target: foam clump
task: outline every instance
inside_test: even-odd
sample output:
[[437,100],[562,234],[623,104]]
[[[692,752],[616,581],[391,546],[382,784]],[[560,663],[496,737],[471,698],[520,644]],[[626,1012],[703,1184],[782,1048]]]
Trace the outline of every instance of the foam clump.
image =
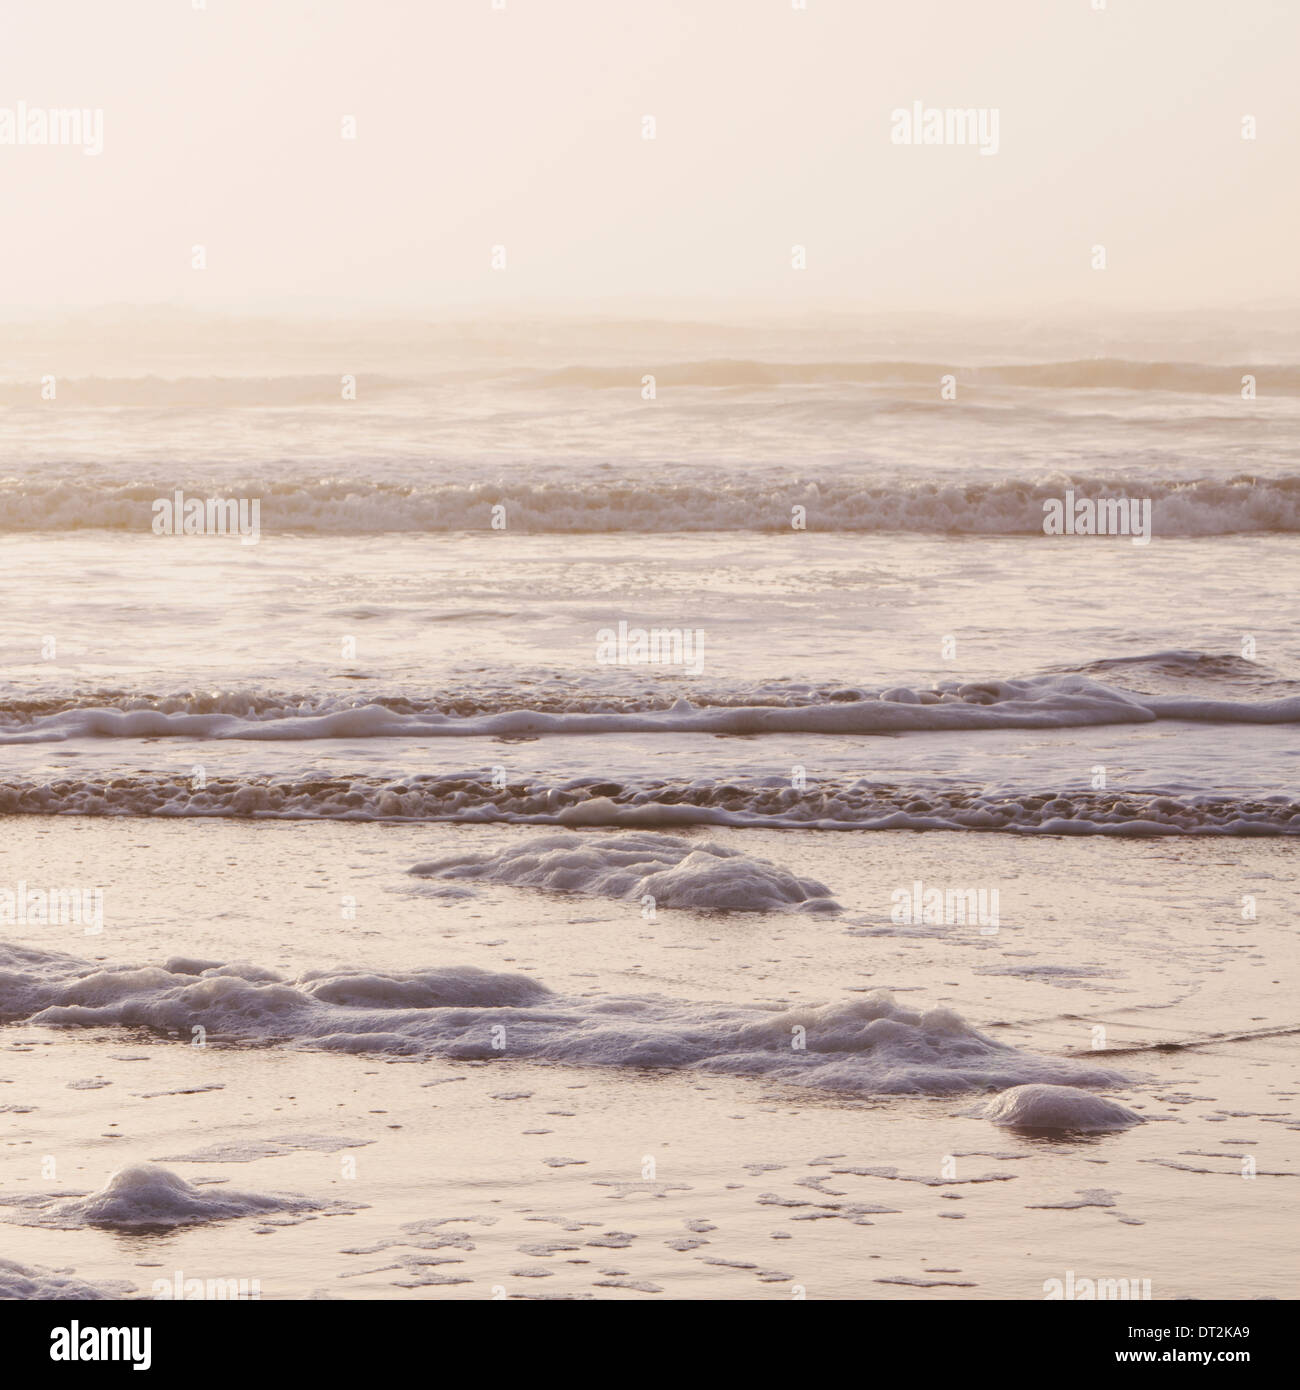
[[182,1226],[276,1212],[310,1212],[323,1210],[324,1204],[293,1195],[256,1193],[220,1187],[209,1190],[193,1185],[165,1167],[148,1163],[130,1165],[115,1172],[102,1189],[83,1197],[48,1203],[22,1219],[21,1223],[67,1229],[95,1226],[117,1228]]
[[475,1008],[521,1007],[550,997],[551,991],[540,983],[520,974],[490,972],[470,965],[438,969],[389,973],[328,971],[304,973],[300,981],[316,999],[335,1005],[384,1009]]
[[840,910],[826,886],[815,880],[802,878],[777,865],[710,842],[693,842],[669,836],[632,833],[614,836],[558,835],[528,841],[491,854],[465,854],[414,865],[410,872],[422,876],[468,879],[536,888],[551,892],[585,894],[638,901],[650,896],[658,907],[722,911],[759,912],[783,911],[836,912]]
[[[941,1095],[1035,1080],[1110,1085],[1123,1079],[1112,1073],[1082,1071],[1071,1064],[1022,1052],[979,1032],[952,1009],[914,1010],[900,1004],[885,990],[851,1001],[789,1010],[767,1016],[738,1030],[736,1040],[749,1054],[730,1053],[718,1068],[745,1073],[759,1072],[781,1080],[813,1079],[829,1089],[887,1094]],[[1065,1089],[1069,1087],[1041,1086],[1028,1089]]]
[[76,1301],[122,1299],[134,1291],[135,1285],[125,1281],[113,1281],[97,1284],[76,1278],[71,1270],[52,1270],[42,1266],[26,1266],[16,1261],[0,1258],[0,1301]]
[[983,1116],[999,1126],[1014,1128],[1085,1132],[1103,1132],[1123,1129],[1143,1122],[1142,1116],[1118,1102],[1067,1086],[1043,1084],[1024,1084],[1008,1089],[988,1102],[982,1109]]
[[202,976],[231,976],[248,981],[263,982],[279,982],[283,979],[279,973],[244,962],[223,962],[212,960],[181,957],[173,957],[166,961],[163,968],[171,974]]
[[[81,962],[29,951],[0,972],[0,1012],[40,1027],[144,1027],[187,1041],[195,1024],[206,1028],[209,1043],[240,1042],[351,1053],[493,1061],[503,1058],[580,1066],[698,1070],[856,1094],[957,1094],[1031,1085],[1114,1088],[1127,1078],[1067,1059],[1034,1056],[979,1032],[952,1009],[913,1010],[884,992],[782,1010],[754,1004],[721,1004],[652,995],[560,994],[529,977],[458,966],[389,972],[343,968],[307,972],[293,983],[264,982],[207,971],[200,975]],[[107,1190],[63,1211],[74,1224],[101,1215],[129,1221],[138,1209],[142,1220],[241,1215],[260,1199],[247,1194],[199,1192],[164,1171],[146,1169],[119,1174]],[[53,1218],[51,1198],[43,1203],[41,1224]]]

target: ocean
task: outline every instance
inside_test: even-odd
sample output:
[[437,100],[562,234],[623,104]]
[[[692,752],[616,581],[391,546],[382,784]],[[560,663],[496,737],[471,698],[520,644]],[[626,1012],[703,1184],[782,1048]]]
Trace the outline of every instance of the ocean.
[[67,375],[44,385],[0,359],[0,770],[0,1108],[8,1122],[0,1190],[0,1292],[149,1297],[175,1277],[255,1281],[263,1298],[1041,1298],[1054,1280],[1132,1278],[1158,1298],[1294,1296],[1283,1201],[1299,1161],[1289,929],[1300,906],[1300,635],[1294,599],[1300,508],[1300,344],[1288,325],[1263,318],[1247,332],[1168,318],[1103,330],[1023,323],[831,322],[196,323],[181,317],[32,332],[20,361],[57,355]]

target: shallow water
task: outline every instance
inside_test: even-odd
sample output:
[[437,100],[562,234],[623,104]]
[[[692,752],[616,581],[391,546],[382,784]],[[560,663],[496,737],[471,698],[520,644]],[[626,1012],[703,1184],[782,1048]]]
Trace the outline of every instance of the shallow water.
[[[4,1104],[28,1108],[6,1142],[4,1197],[100,1189],[117,1168],[140,1161],[244,1190],[366,1205],[349,1216],[298,1214],[283,1228],[247,1218],[157,1232],[5,1225],[7,1256],[29,1264],[74,1265],[81,1278],[130,1278],[146,1294],[159,1276],[259,1278],[263,1296],[474,1297],[541,1294],[653,1297],[644,1284],[676,1297],[854,1296],[1041,1297],[1044,1280],[1076,1276],[1151,1278],[1154,1297],[1293,1295],[1285,1220],[1299,1160],[1290,983],[1278,967],[1299,902],[1285,842],[1235,839],[1122,842],[873,832],[799,840],[803,866],[830,886],[845,911],[834,917],[660,909],[646,922],[639,902],[410,875],[420,859],[527,843],[529,827],[147,821],[28,818],[7,821],[7,852],[76,883],[94,866],[116,865],[101,934],[32,924],[17,935],[29,949],[145,966],[178,956],[251,961],[292,978],[344,964],[370,973],[468,965],[534,978],[571,999],[659,998],[698,1019],[718,1008],[786,1009],[886,990],[906,1009],[953,1008],[985,1035],[1020,1052],[1130,1078],[1107,1090],[1147,1123],[1085,1140],[1008,1132],[975,1115],[982,1094],[870,1096],[693,1070],[562,1063],[487,1052],[472,1060],[303,1049],[271,1018],[261,1048],[223,1043],[215,1026],[204,1048],[135,1028],[6,1026],[0,1063]],[[999,928],[893,921],[894,891],[917,880],[998,888]],[[789,857],[789,832],[720,830],[706,836],[750,856]],[[467,1242],[433,1248],[408,1223],[445,1220]],[[1257,920],[1244,924],[1236,891],[1244,882],[1258,896]],[[1210,1258],[1223,1221],[1238,1238]],[[53,1182],[37,1169],[40,1155],[56,1158]],[[465,1284],[420,1283],[436,1273]]]
[[[755,333],[568,325],[564,333],[350,342],[361,395],[339,402],[335,338],[207,341],[202,372],[175,343],[68,348],[58,408],[34,407],[21,374],[0,383],[0,943],[0,1222],[7,1259],[150,1295],[155,1277],[257,1279],[264,1297],[1042,1297],[1053,1278],[1150,1279],[1153,1298],[1292,1296],[1288,1232],[1297,1173],[1293,947],[1300,798],[1300,641],[1291,594],[1299,489],[1297,345],[1284,334],[1179,340],[1136,330],[1123,342],[981,334]],[[258,501],[255,536],[154,535],[153,506],[180,491]],[[1150,536],[1044,535],[1044,505],[1068,495],[1150,501]],[[995,1124],[1049,1107],[1126,1126],[1080,1133]],[[47,1296],[67,1276],[0,1271],[23,1296]],[[1008,1087],[1063,1084],[1060,1095],[985,1109]],[[655,629],[668,663],[638,663],[638,632]],[[959,400],[941,401],[936,382],[956,352]],[[648,357],[659,365],[656,400],[638,391]],[[1246,367],[1258,371],[1259,399],[1237,394]]]

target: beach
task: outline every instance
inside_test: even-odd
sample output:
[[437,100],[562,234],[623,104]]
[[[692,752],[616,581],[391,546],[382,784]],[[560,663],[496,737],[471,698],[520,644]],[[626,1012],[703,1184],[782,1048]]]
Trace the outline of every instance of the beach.
[[[191,1375],[196,1355],[301,1378],[338,1343],[372,1369],[433,1301],[890,1301],[908,1369],[975,1346],[1023,1362],[1248,1359],[1297,1289],[1296,857],[1300,843],[1300,338],[1293,62],[1300,16],[1272,3],[869,6],[835,0],[391,4],[379,18],[348,1],[155,5],[129,34],[103,6],[60,0],[7,26],[16,76],[0,99],[0,156],[10,197],[0,374],[0,1284],[19,1350]],[[162,1302],[268,1301],[274,1355],[155,1310]],[[1150,1305],[1068,1325],[1023,1309],[1055,1301]],[[928,1304],[946,1304],[954,1335],[936,1347]]]
[[[718,1002],[760,1011],[887,992],[908,1009],[952,1008],[998,1043],[1069,1066],[1122,1073],[1125,1083],[1107,1088],[1147,1122],[1121,1133],[1074,1136],[1009,1132],[978,1116],[981,1093],[862,1095],[681,1067],[512,1060],[508,1051],[465,1060],[304,1045],[195,1045],[129,1024],[5,1028],[2,1101],[20,1126],[7,1143],[4,1219],[6,1254],[27,1266],[70,1268],[90,1282],[128,1281],[146,1297],[160,1278],[257,1280],[261,1298],[579,1297],[758,1298],[1041,1298],[1051,1278],[1150,1280],[1150,1298],[1289,1297],[1288,1234],[1277,1216],[1298,1166],[1287,983],[1274,968],[1296,892],[1282,841],[1048,839],[887,833],[816,836],[803,866],[832,883],[846,911],[838,918],[661,910],[651,925],[632,904],[523,895],[506,887],[446,898],[406,870],[418,854],[516,843],[530,831],[505,827],[213,823],[73,818],[52,845],[42,819],[16,821],[18,851],[72,881],[87,863],[115,863],[115,902],[138,902],[98,938],[28,930],[28,948],[154,966],[178,955],[247,961],[292,981],[337,958],[381,977],[419,960],[524,975],[573,1000],[672,999],[683,1035]],[[325,1210],[172,1226],[47,1227],[19,1198],[102,1189],[112,1172],[147,1162],[218,1194],[223,1187],[308,1197]],[[904,863],[924,881],[994,879],[1003,885],[999,930],[893,925],[881,910]],[[785,832],[722,831],[721,841],[748,854],[780,854]],[[1231,891],[1247,880],[1270,908],[1247,927]],[[335,903],[347,891],[359,900],[355,920],[341,920]],[[225,910],[194,913],[196,887]],[[59,1158],[54,1183],[35,1168],[45,1154]]]

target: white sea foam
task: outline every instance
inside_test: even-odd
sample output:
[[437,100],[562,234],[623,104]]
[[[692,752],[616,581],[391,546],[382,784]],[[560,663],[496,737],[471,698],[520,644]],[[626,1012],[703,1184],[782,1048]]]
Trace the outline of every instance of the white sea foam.
[[28,1266],[12,1260],[0,1258],[0,1301],[31,1300],[51,1301],[114,1300],[127,1298],[137,1287],[128,1281],[110,1281],[94,1283],[74,1277],[74,1271],[67,1269],[55,1270],[40,1266]]
[[410,872],[419,876],[477,880],[546,890],[642,901],[648,897],[659,907],[752,912],[784,911],[833,912],[840,910],[825,885],[772,864],[710,842],[691,842],[663,835],[580,836],[571,834],[530,840],[490,854],[464,854],[414,865]]
[[[209,1043],[245,1043],[487,1061],[510,1059],[578,1065],[709,1071],[858,1094],[953,1094],[1040,1082],[1062,1085],[1122,1086],[1125,1077],[1100,1068],[1018,1051],[975,1030],[951,1009],[920,1011],[901,1006],[886,993],[788,1009],[693,1003],[649,995],[564,997],[525,977],[460,967],[391,973],[342,969],[309,971],[294,982],[271,982],[210,969],[198,976],[152,967],[110,966],[0,945],[0,1013],[40,1027],[142,1027],[188,1039],[195,1024],[204,1027]],[[175,1200],[183,1214],[188,1197],[158,1193],[161,1204]],[[153,1194],[153,1180],[139,1179],[143,1193]]]
[[0,713],[0,744],[36,743],[81,738],[179,738],[260,741],[420,737],[529,737],[559,735],[704,733],[717,735],[854,734],[1005,729],[1042,729],[1147,723],[1159,720],[1263,724],[1300,722],[1300,694],[1259,701],[1133,693],[1072,673],[966,682],[943,682],[931,688],[894,686],[881,692],[854,689],[834,698],[766,697],[760,701],[694,702],[682,696],[669,706],[633,700],[611,709],[607,698],[576,693],[556,709],[505,708],[485,701],[470,713],[449,713],[435,706],[415,707],[408,701],[325,698],[310,702],[233,696],[215,708],[211,697],[179,697],[162,701],[130,696],[119,703],[67,701],[63,707],[16,707]]
[[[573,828],[669,829],[696,826],[827,830],[968,830],[1016,833],[1134,836],[1179,835],[1268,836],[1300,834],[1300,801],[1286,794],[1190,793],[1128,786],[1099,791],[1071,788],[987,789],[977,786],[840,781],[827,776],[798,789],[779,776],[684,781],[638,776],[616,782],[589,776],[545,784],[523,780],[500,786],[485,767],[457,775],[419,775],[394,778],[325,775],[251,779],[213,778],[201,790],[182,778],[150,775],[106,779],[67,776],[51,782],[11,781],[0,783],[0,814],[254,818],[258,819],[502,823]],[[444,893],[468,892],[449,884]]]
[[1116,1101],[1065,1086],[1049,1084],[1023,1084],[1011,1088],[987,1102],[981,1113],[995,1124],[1010,1128],[1088,1132],[1103,1132],[1123,1129],[1143,1122],[1143,1116]]
[[102,1189],[82,1197],[43,1200],[26,1195],[16,1200],[0,1193],[0,1204],[16,1207],[16,1214],[6,1218],[18,1224],[64,1229],[100,1226],[120,1229],[195,1225],[247,1216],[351,1210],[356,1206],[333,1202],[322,1202],[291,1194],[270,1194],[236,1190],[224,1186],[202,1187],[191,1184],[172,1171],[155,1164],[133,1164],[115,1171]]

